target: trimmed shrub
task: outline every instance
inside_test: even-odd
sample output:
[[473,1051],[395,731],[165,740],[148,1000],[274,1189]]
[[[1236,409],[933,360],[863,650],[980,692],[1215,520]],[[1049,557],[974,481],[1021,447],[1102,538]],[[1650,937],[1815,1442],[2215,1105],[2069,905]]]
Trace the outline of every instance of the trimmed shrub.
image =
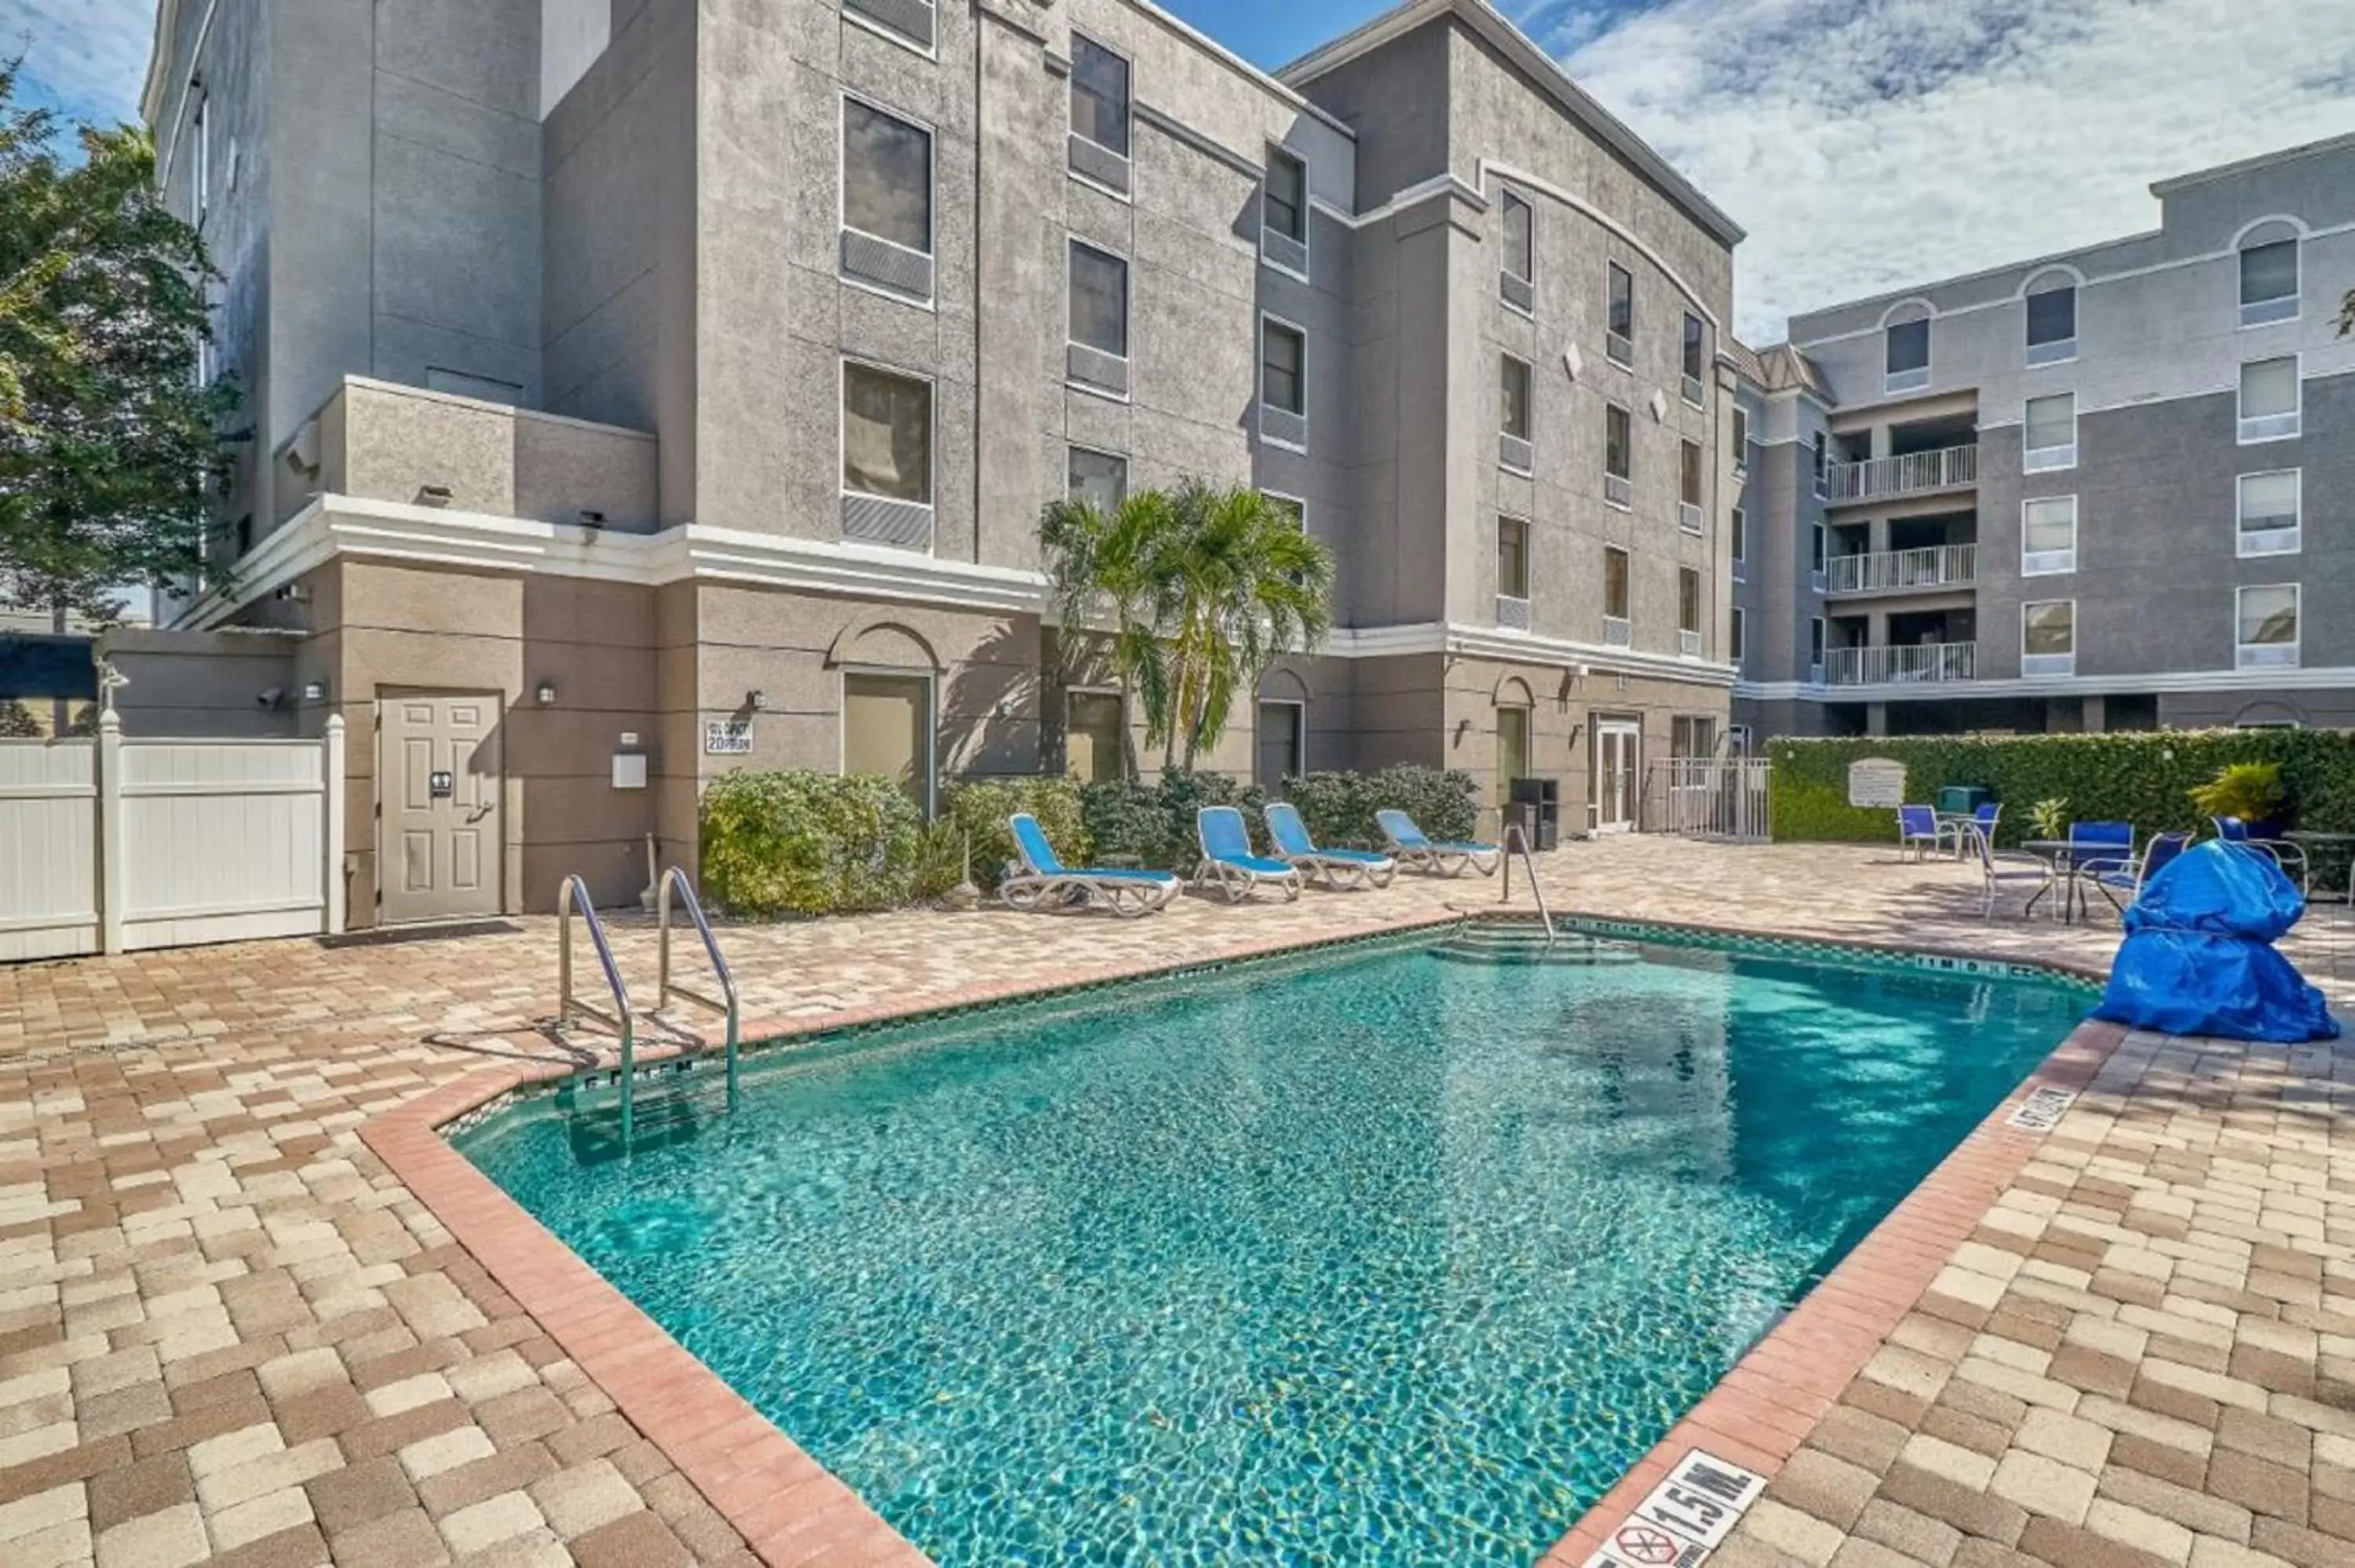
[[878,910],[902,906],[915,897],[927,831],[918,808],[894,782],[879,777],[832,775],[807,771],[747,772],[725,774],[708,785],[701,802],[701,863],[703,885],[711,901],[736,916],[770,917]]
[[1847,805],[1847,767],[1860,758],[1884,758],[1907,766],[1907,800],[1932,803],[1942,785],[1982,785],[2005,805],[1997,837],[2009,844],[2031,836],[2025,815],[2041,799],[2065,798],[2073,821],[2130,821],[2140,833],[2206,827],[2190,793],[2234,763],[2277,762],[2288,803],[2282,815],[2316,831],[2355,831],[2355,731],[2257,729],[2007,736],[1785,738],[1770,741],[1772,834],[1776,841],[1894,842],[1893,813],[1884,809],[1856,809]]
[[1190,874],[1200,860],[1196,827],[1196,812],[1205,805],[1233,805],[1242,811],[1256,844],[1263,842],[1265,831],[1259,820],[1265,795],[1261,790],[1220,774],[1170,769],[1154,782],[1114,781],[1085,785],[1081,797],[1086,833],[1096,861],[1126,860],[1151,868]]
[[1082,789],[1076,780],[1062,777],[975,779],[954,784],[946,791],[936,832],[944,832],[953,868],[942,891],[962,874],[966,834],[970,833],[973,881],[986,892],[995,891],[1017,853],[1007,819],[1018,810],[1034,815],[1060,859],[1069,866],[1087,865],[1093,851],[1082,807]]
[[1476,785],[1470,773],[1401,764],[1374,773],[1316,772],[1284,780],[1284,797],[1297,807],[1312,837],[1320,846],[1370,850],[1381,848],[1385,840],[1374,817],[1379,809],[1399,809],[1407,811],[1426,834],[1436,840],[1466,840],[1473,836],[1476,824]]

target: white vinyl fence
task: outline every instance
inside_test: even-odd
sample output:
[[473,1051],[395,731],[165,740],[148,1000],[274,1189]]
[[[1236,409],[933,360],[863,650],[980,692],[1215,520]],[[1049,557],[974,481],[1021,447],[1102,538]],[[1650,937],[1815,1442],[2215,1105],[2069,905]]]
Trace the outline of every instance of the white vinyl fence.
[[1645,831],[1690,837],[1763,842],[1769,839],[1768,796],[1771,765],[1766,758],[1678,758],[1651,764],[1646,780],[1642,823]]
[[344,929],[343,819],[344,730],[341,717],[330,717],[324,740],[126,739],[112,713],[102,716],[97,740],[0,741],[0,960],[57,957],[336,931]]

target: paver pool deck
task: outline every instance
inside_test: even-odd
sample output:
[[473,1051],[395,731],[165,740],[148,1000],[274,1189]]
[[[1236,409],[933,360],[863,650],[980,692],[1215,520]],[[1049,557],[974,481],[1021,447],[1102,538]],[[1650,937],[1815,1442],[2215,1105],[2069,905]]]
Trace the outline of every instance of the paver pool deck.
[[[464,1105],[488,1083],[579,1065],[594,1035],[561,1045],[537,1026],[554,1008],[553,922],[527,918],[496,934],[334,948],[295,940],[0,969],[0,1563],[166,1568],[178,1564],[693,1563],[922,1562],[764,1424],[729,1417],[695,1377],[648,1376],[678,1352],[531,1224],[479,1201],[419,1137],[435,1105]],[[2050,1134],[1983,1128],[1687,1424],[1774,1480],[1709,1568],[2355,1564],[2355,1049],[2263,1047],[2114,1032],[2084,1035],[2053,1071],[2085,1091]],[[1144,922],[1002,914],[907,915],[723,931],[751,1017],[782,1029],[1210,960],[1496,907],[1497,884],[1403,879],[1390,891],[1231,908],[1191,897]],[[1976,874],[1947,862],[1902,863],[1888,850],[1613,840],[1546,857],[1545,888],[1555,909],[2104,967],[2116,927],[1978,919]],[[2286,947],[2343,1012],[2355,1006],[2355,920],[2325,906]],[[651,983],[652,931],[625,925],[616,945],[626,975]],[[1591,1531],[1556,1547],[1548,1568],[1583,1562]],[[407,1171],[436,1168],[422,1199],[378,1150]]]

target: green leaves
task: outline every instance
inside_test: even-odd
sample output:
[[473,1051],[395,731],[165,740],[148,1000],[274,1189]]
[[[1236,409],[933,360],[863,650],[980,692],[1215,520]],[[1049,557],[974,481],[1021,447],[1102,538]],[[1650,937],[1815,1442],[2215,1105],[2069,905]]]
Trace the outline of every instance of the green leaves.
[[2192,787],[2189,793],[2195,808],[2204,817],[2232,816],[2249,822],[2267,821],[2281,811],[2287,799],[2279,761],[2251,761],[2228,765],[2208,782]]

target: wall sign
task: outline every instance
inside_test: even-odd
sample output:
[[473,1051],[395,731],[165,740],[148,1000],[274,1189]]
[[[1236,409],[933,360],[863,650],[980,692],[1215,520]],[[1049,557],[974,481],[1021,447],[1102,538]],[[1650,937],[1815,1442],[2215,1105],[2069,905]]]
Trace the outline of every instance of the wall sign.
[[1862,758],[1852,763],[1849,768],[1848,789],[1849,804],[1852,807],[1893,809],[1904,802],[1906,785],[1906,768],[1903,763],[1885,758]]
[[454,798],[454,773],[448,771],[433,771],[429,774],[429,797],[432,800],[449,800]]
[[706,755],[749,755],[752,748],[750,719],[710,720],[706,725],[704,748]]

